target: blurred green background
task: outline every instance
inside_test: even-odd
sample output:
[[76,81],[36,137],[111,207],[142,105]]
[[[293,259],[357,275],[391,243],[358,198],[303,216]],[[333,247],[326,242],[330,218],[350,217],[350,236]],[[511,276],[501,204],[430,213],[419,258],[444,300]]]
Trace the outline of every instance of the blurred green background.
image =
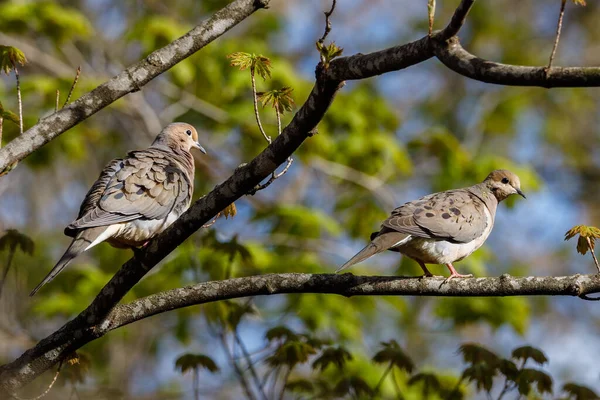
[[[237,202],[238,215],[194,234],[129,293],[125,300],[210,279],[278,272],[331,272],[360,249],[394,206],[435,191],[470,185],[483,179],[494,168],[507,168],[519,175],[528,200],[512,199],[499,207],[495,229],[484,247],[456,266],[460,272],[486,275],[560,275],[595,272],[591,259],[575,254],[574,243],[563,242],[564,231],[577,224],[599,225],[599,89],[554,89],[502,87],[469,81],[432,59],[409,69],[346,85],[319,126],[319,133],[300,148],[289,172],[265,190]],[[81,349],[90,369],[65,372],[47,398],[57,398],[193,399],[198,386],[204,399],[243,398],[243,391],[232,360],[243,367],[243,375],[251,381],[241,346],[250,353],[258,375],[282,378],[282,363],[273,358],[278,338],[268,341],[264,334],[279,326],[348,348],[353,357],[340,373],[333,366],[320,373],[301,363],[292,370],[290,380],[319,378],[334,384],[340,376],[358,375],[373,388],[387,368],[369,361],[384,341],[396,340],[419,369],[455,383],[465,366],[457,350],[462,342],[478,342],[506,357],[517,346],[528,344],[541,348],[550,360],[544,369],[553,376],[556,396],[564,382],[575,381],[600,391],[598,364],[600,311],[597,304],[570,298],[445,298],[385,297],[352,298],[312,294],[271,297],[188,308],[156,316],[115,331]],[[239,51],[269,56],[274,67],[270,81],[257,80],[259,92],[291,85],[296,104],[302,105],[312,87],[318,56],[314,43],[322,34],[328,1],[272,1],[269,9],[259,11],[230,32],[148,84],[142,91],[126,96],[31,155],[0,181],[0,230],[15,229],[29,236],[36,245],[32,255],[17,251],[0,300],[0,363],[8,362],[81,311],[132,252],[102,245],[80,258],[31,300],[26,294],[45,275],[70,242],[61,230],[75,218],[81,200],[105,163],[127,151],[148,146],[163,125],[177,120],[194,124],[209,155],[197,157],[196,199],[227,178],[240,163],[249,161],[266,146],[254,120],[249,73],[230,66],[226,55]],[[169,1],[64,0],[60,1],[6,1],[0,4],[0,43],[21,48],[30,62],[21,69],[25,129],[53,111],[57,88],[63,103],[79,64],[82,70],[74,99],[193,27],[227,2],[180,0]],[[465,48],[483,58],[512,64],[546,65],[552,47],[560,1],[477,1],[460,36]],[[329,39],[344,48],[344,54],[366,53],[420,38],[427,30],[427,1],[351,0],[338,2]],[[585,8],[568,4],[555,65],[599,65],[599,3],[591,1]],[[396,254],[382,254],[352,269],[355,274],[419,275],[419,265]],[[220,371],[181,374],[174,362],[185,353],[208,355]],[[14,75],[0,77],[0,100],[6,109],[17,112]],[[443,28],[459,1],[438,1],[435,29]],[[406,386],[410,375],[399,371],[396,378],[406,398],[423,398],[420,385]],[[272,108],[260,110],[268,134],[276,136],[276,119]],[[25,393],[39,394],[51,379],[51,372],[37,379]],[[4,122],[4,144],[19,132],[15,124]],[[393,382],[383,382],[381,395],[396,398]],[[301,390],[285,392],[285,398],[305,398]],[[479,398],[475,386],[468,386],[467,398]],[[432,266],[432,273],[447,274],[444,266]],[[0,262],[4,266],[10,251],[0,252]]]

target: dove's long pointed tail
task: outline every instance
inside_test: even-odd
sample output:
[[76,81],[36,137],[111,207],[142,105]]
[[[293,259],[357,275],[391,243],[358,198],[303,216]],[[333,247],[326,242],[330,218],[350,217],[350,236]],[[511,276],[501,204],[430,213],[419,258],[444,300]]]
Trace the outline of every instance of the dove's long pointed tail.
[[390,231],[381,233],[377,232],[371,235],[372,241],[363,249],[335,271],[337,273],[369,258],[374,255],[387,250],[402,243],[404,241],[410,238],[410,235],[409,235],[395,231]]
[[46,284],[52,280],[76,257],[87,249],[104,230],[106,230],[106,227],[99,227],[82,231],[77,234],[70,245],[57,263],[41,282],[31,291],[30,296],[34,295]]

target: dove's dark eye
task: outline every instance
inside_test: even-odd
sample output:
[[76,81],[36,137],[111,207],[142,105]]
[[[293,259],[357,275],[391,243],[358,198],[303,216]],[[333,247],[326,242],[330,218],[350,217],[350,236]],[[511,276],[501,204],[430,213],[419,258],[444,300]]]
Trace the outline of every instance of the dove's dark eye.
[[193,135],[192,134],[192,131],[190,130],[186,130],[186,134],[189,136]]
[[504,184],[508,184],[509,183],[509,179],[505,177],[506,178],[504,178],[500,181]]

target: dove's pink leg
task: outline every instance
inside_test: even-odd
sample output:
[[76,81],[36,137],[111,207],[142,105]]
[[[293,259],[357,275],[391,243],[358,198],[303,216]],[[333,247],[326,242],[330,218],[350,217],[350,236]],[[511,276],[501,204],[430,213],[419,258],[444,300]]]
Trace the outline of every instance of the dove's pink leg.
[[433,277],[434,275],[429,271],[424,262],[420,260],[416,260],[420,266],[423,270],[424,272],[424,276],[427,277]]
[[453,266],[452,263],[451,263],[446,264],[451,273],[451,275],[446,279],[459,278],[469,278],[474,276],[472,274],[468,274],[464,275],[463,274],[459,274]]

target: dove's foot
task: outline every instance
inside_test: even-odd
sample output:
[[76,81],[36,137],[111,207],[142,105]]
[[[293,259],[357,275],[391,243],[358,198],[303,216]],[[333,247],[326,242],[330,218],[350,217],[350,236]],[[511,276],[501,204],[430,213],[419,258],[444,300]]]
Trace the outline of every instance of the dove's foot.
[[451,275],[443,282],[445,282],[451,279],[458,278],[470,278],[474,276],[471,274],[459,274],[456,270],[451,263],[447,263],[449,264],[446,264],[451,273]]
[[417,260],[418,263],[424,272],[423,278],[424,277],[435,277],[428,269],[425,264],[425,263],[419,260]]

